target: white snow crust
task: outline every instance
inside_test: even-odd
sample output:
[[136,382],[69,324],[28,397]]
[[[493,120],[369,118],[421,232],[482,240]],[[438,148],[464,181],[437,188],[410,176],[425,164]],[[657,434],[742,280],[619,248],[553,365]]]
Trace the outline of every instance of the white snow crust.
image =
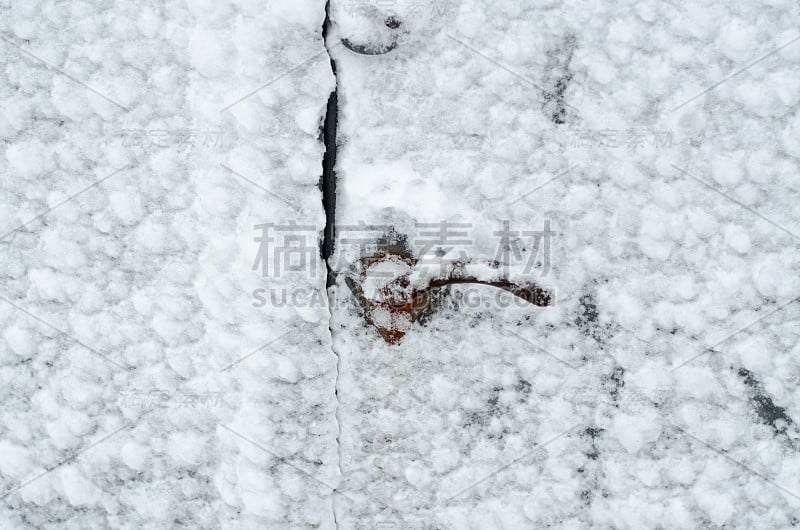
[[[800,252],[799,41],[774,51],[800,36],[800,6],[791,1],[719,2],[534,2],[466,0],[441,3],[383,2],[383,9],[408,23],[396,49],[382,56],[366,56],[335,48],[340,98],[339,224],[390,224],[413,240],[419,223],[459,222],[472,224],[468,254],[479,263],[494,258],[502,221],[517,229],[540,229],[547,218],[553,229],[550,270],[510,271],[514,278],[535,280],[557,291],[554,307],[497,306],[492,288],[452,287],[483,302],[444,309],[425,325],[414,325],[399,345],[388,345],[364,322],[357,307],[333,313],[334,347],[341,358],[339,387],[343,484],[363,493],[358,506],[336,501],[340,523],[446,528],[788,528],[798,523],[800,459],[796,426],[778,418],[773,428],[758,412],[765,395],[797,421],[800,380],[799,345]],[[556,123],[544,94],[554,90],[563,71],[559,58],[570,54],[562,123]],[[354,2],[333,0],[334,15],[352,12]],[[357,256],[357,250],[343,248],[343,273]],[[644,135],[642,145],[623,143],[633,131]]]
[[[0,528],[444,528],[790,528],[800,524],[800,273],[800,6],[794,0],[580,2],[573,0],[331,0],[328,42],[323,37],[324,0],[0,1]],[[326,291],[326,269],[315,256],[326,222],[318,183],[325,148],[319,137],[329,95],[338,88],[337,226],[390,226],[418,250],[419,264],[376,267],[365,288],[373,299],[388,275],[410,273],[413,287],[425,284],[447,260],[467,258],[464,272],[483,278],[537,283],[555,294],[552,307],[534,307],[490,286],[451,286],[447,303],[425,322],[402,321],[403,340],[390,346],[365,319],[344,278],[355,275],[364,250],[338,240],[335,285]],[[257,266],[260,227],[292,224],[304,227],[315,266],[277,272]],[[498,233],[506,222],[514,231],[552,229],[548,255],[497,269]],[[469,244],[418,249],[419,226],[444,221],[469,225]],[[257,303],[262,290],[298,294],[287,303]],[[340,42],[389,48],[383,55],[360,55]],[[388,312],[372,316],[380,326],[398,320]],[[522,245],[522,262],[534,257],[532,245]]]
[[[256,224],[294,222],[311,226],[313,244],[326,223],[317,187],[324,148],[317,136],[334,79],[321,34],[326,6],[319,0],[277,2],[188,0],[83,2],[26,0],[0,3],[0,107],[0,233],[9,232],[117,170],[113,176],[0,241],[0,367],[3,410],[0,422],[0,468],[3,499],[0,518],[1,528],[333,528],[332,491],[339,479],[335,393],[336,359],[330,348],[327,303],[311,308],[255,307],[251,293],[268,281],[254,268]],[[325,296],[325,270],[320,274],[284,274],[272,281],[275,288],[301,288]]]

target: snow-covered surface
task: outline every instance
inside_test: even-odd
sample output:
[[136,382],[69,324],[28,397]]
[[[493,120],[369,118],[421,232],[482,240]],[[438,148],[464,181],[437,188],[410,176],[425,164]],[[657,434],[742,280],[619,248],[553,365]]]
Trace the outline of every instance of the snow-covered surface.
[[[325,49],[321,33],[326,6],[319,0],[86,2],[0,0],[0,367],[3,410],[0,419],[1,528],[542,528],[785,528],[800,524],[800,330],[800,250],[800,6],[792,0],[657,2],[331,0],[332,26]],[[518,304],[490,286],[453,286],[449,302],[425,324],[414,323],[398,345],[388,345],[365,320],[343,281],[363,251],[341,240],[334,264],[339,282],[326,294],[324,266],[313,259],[325,221],[317,185],[323,152],[318,129],[336,79],[339,105],[337,223],[342,227],[390,225],[416,248],[427,278],[444,258],[468,256],[471,270],[484,278],[496,273],[500,230],[518,232],[520,253],[505,271],[516,281],[535,281],[556,293],[552,308]],[[276,266],[264,239],[291,221],[302,227],[315,268]],[[469,241],[444,250],[418,242],[439,222],[461,223]],[[397,45],[386,55],[365,56],[338,44],[341,38]],[[527,232],[547,228],[550,252],[535,255]],[[338,236],[376,239],[381,230],[340,230]],[[304,293],[278,305],[270,293]]]
[[[340,103],[339,224],[391,224],[412,240],[420,233],[416,223],[459,222],[473,225],[465,251],[477,261],[494,259],[503,220],[514,230],[540,230],[548,218],[553,231],[550,271],[533,268],[528,277],[554,286],[558,297],[554,308],[498,307],[491,287],[469,288],[481,303],[446,308],[424,326],[415,325],[398,346],[389,346],[360,317],[357,306],[333,314],[334,348],[341,357],[339,388],[343,485],[362,494],[358,503],[336,500],[339,520],[351,524],[382,520],[444,528],[688,528],[692,527],[783,528],[798,524],[800,465],[796,427],[770,413],[800,419],[799,306],[788,303],[800,295],[800,159],[800,40],[800,7],[793,1],[735,2],[536,2],[464,0],[420,7],[418,2],[373,2],[408,23],[395,51],[381,56],[360,56],[340,47],[335,50]],[[333,19],[359,3],[333,0]],[[564,82],[563,106],[543,94],[554,92]],[[682,364],[712,346],[715,352]]]
[[0,365],[3,411],[0,420],[0,469],[3,498],[0,521],[1,528],[197,528],[334,527],[331,494],[338,480],[334,386],[337,360],[331,351],[326,303],[309,308],[255,306],[251,291],[265,286],[302,288],[324,294],[325,274],[290,273],[267,279],[251,267],[257,254],[254,225],[292,221],[309,226],[313,246],[325,222],[317,184],[324,147],[318,140],[320,122],[334,81],[321,33],[325,2],[314,0],[283,2],[150,1],[74,2],[25,0],[0,3],[2,75],[0,79],[0,233],[10,231],[116,171],[110,178],[0,241]]

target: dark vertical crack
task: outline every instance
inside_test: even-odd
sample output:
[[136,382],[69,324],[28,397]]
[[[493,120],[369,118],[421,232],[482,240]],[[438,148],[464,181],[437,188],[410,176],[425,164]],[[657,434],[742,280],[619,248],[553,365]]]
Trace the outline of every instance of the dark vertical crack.
[[[322,175],[320,185],[322,193],[323,208],[325,212],[326,220],[321,247],[321,255],[326,267],[326,285],[329,295],[329,310],[332,318],[335,307],[331,293],[331,288],[335,286],[336,274],[332,262],[335,245],[335,237],[336,178],[335,169],[337,149],[338,99],[338,82],[336,66],[328,44],[329,30],[331,26],[330,11],[330,1],[325,4],[325,17],[322,28],[323,44],[328,52],[332,72],[335,79],[335,86],[328,100],[322,132],[322,140],[325,146],[325,151],[322,163]],[[336,438],[339,475],[343,478],[341,447],[341,427],[339,389],[341,369],[341,358],[333,346],[334,338],[331,320],[329,320],[329,330],[331,337],[331,349],[336,358],[336,374],[334,387],[336,401],[335,416],[337,427],[337,433]],[[331,502],[332,514],[335,526],[339,528],[334,499],[332,494]],[[332,493],[337,493],[335,488]]]
[[[327,287],[333,286],[335,274],[329,262],[333,254],[335,241],[336,176],[335,172],[336,154],[336,135],[338,112],[338,89],[335,89],[329,97],[323,129],[323,141],[326,148],[323,159],[322,188],[322,198],[323,206],[326,216],[326,222],[321,250],[323,259],[327,265]],[[331,62],[334,74],[336,73],[334,64],[332,59]]]
[[[338,78],[337,83],[328,100],[325,118],[323,126],[322,137],[325,148],[322,164],[322,174],[321,183],[323,207],[326,215],[326,223],[324,231],[321,251],[322,257],[327,267],[327,287],[331,287],[335,280],[335,273],[329,261],[333,254],[335,243],[336,178],[335,169],[337,150],[336,139],[338,116]],[[326,14],[322,30],[324,44],[327,46],[328,32],[330,24],[330,1],[326,5]],[[329,51],[330,65],[335,78],[337,73],[335,62]]]

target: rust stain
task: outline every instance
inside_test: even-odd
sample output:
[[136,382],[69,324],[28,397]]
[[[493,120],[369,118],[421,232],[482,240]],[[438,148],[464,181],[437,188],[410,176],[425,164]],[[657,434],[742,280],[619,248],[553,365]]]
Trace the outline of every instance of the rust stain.
[[[385,342],[394,345],[398,344],[415,323],[422,323],[436,312],[444,296],[443,288],[450,285],[465,284],[487,285],[504,290],[535,306],[544,307],[552,304],[552,294],[534,283],[518,284],[505,279],[483,280],[463,273],[465,262],[455,262],[447,274],[440,278],[431,279],[426,286],[409,289],[410,283],[408,273],[395,278],[380,289],[379,300],[373,300],[365,295],[363,287],[369,270],[372,266],[388,260],[403,262],[412,268],[417,264],[417,260],[401,242],[370,257],[362,258],[360,275],[346,278],[346,283],[361,305],[366,321],[376,329]],[[499,268],[499,264],[491,263],[492,268]]]

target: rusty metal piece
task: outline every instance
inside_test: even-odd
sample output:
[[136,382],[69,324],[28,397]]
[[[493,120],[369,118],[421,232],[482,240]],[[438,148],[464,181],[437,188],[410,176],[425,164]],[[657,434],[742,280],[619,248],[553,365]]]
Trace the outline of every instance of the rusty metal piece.
[[411,269],[417,264],[417,260],[405,246],[405,241],[401,239],[377,254],[362,259],[360,274],[345,277],[345,282],[360,304],[366,321],[373,326],[387,343],[397,345],[415,323],[423,323],[434,314],[441,305],[447,293],[443,288],[451,285],[464,284],[486,285],[502,289],[535,306],[544,307],[551,305],[552,293],[533,283],[520,285],[506,279],[484,280],[463,273],[465,263],[456,262],[444,277],[431,279],[424,287],[410,287],[409,273],[402,275],[385,284],[380,290],[380,298],[375,300],[365,294],[364,287],[369,269],[373,266],[388,260],[404,263]]

